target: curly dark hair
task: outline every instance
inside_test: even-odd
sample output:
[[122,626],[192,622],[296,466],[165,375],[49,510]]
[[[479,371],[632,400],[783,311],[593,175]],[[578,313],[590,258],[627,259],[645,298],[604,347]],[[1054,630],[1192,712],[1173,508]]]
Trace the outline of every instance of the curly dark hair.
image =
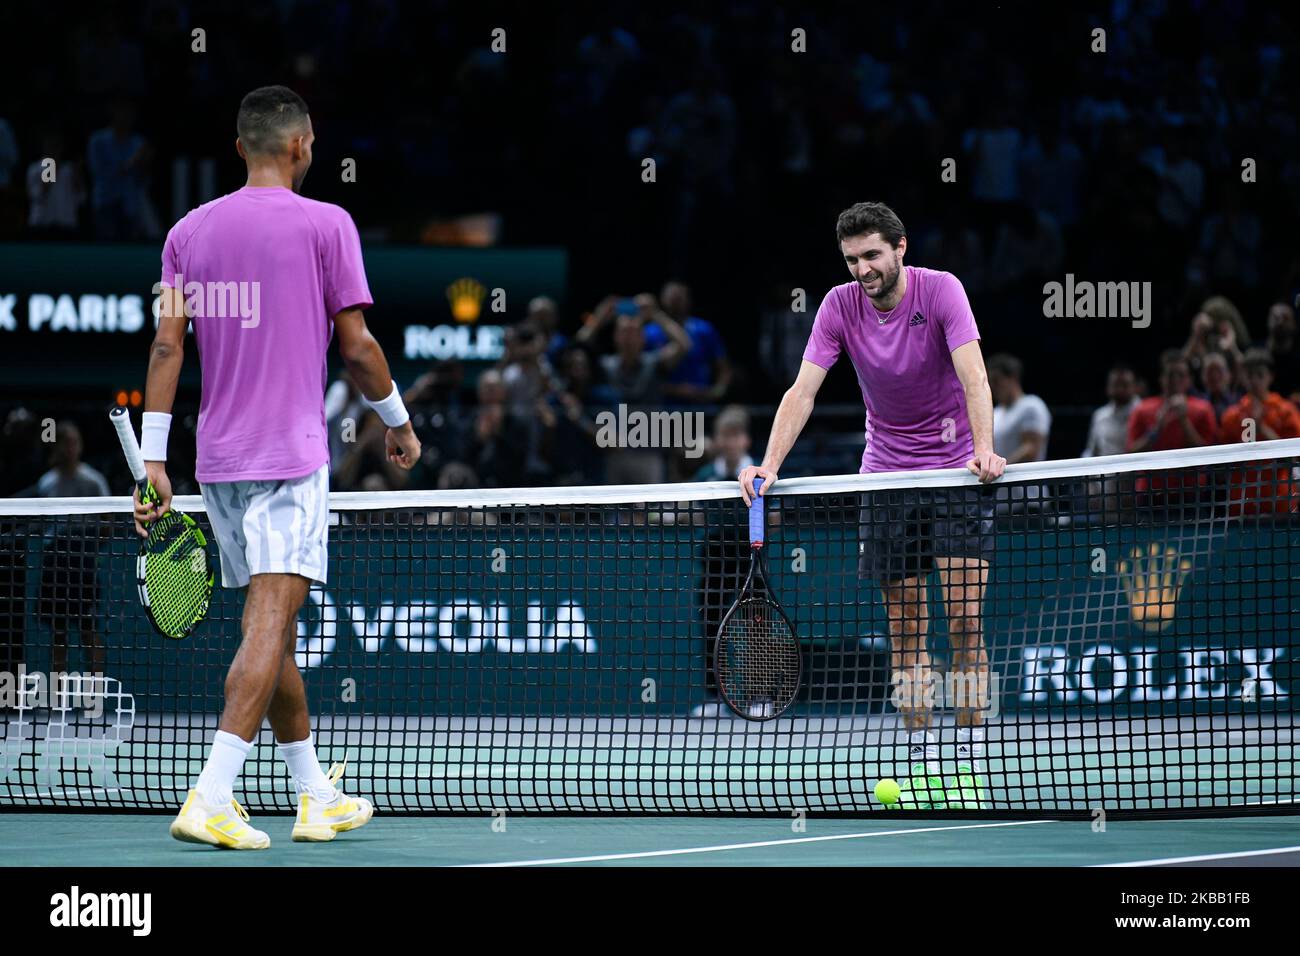
[[881,203],[862,202],[853,205],[839,214],[836,225],[837,243],[857,235],[868,235],[877,233],[894,248],[898,247],[900,241],[906,234],[903,223],[891,208]]

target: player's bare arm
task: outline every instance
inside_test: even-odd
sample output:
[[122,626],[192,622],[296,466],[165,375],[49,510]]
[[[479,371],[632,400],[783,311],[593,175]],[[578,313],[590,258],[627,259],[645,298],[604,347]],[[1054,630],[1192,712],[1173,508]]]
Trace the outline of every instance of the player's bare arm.
[[150,351],[144,403],[144,433],[142,447],[148,479],[159,496],[158,502],[146,504],[135,492],[134,514],[137,533],[147,536],[146,523],[154,521],[171,509],[172,491],[165,464],[165,453],[170,419],[184,357],[184,339],[190,322],[184,312],[183,291],[163,286],[160,293],[160,320]]
[[994,452],[992,439],[993,427],[993,412],[991,392],[978,340],[973,340],[958,347],[951,352],[954,368],[963,387],[973,440],[974,456],[967,464],[967,468],[984,482],[992,481],[1002,476],[1007,461]]
[[812,362],[804,360],[795,382],[784,395],[773,423],[764,459],[761,465],[745,467],[740,473],[739,480],[742,496],[747,506],[751,503],[753,479],[757,477],[765,478],[758,493],[764,494],[777,480],[780,467],[811,415],[817,394],[828,371]]
[[[362,309],[344,309],[333,318],[338,336],[341,357],[353,379],[367,401],[377,406],[390,399],[394,387],[387,361],[382,349],[367,327]],[[388,460],[408,471],[420,460],[421,446],[408,417],[401,425],[387,428],[385,443]]]

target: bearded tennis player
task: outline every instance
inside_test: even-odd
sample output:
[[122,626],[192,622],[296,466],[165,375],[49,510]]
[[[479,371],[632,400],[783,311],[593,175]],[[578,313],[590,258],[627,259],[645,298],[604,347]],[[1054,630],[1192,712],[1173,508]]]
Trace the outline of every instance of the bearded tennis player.
[[368,331],[362,310],[372,305],[356,228],[345,210],[298,195],[312,159],[313,130],[305,101],[286,87],[270,86],[248,93],[238,111],[236,149],[247,165],[247,185],[192,211],[169,231],[163,250],[159,323],[149,362],[141,443],[149,479],[162,499],[156,508],[135,502],[137,531],[169,509],[172,495],[166,468],[168,435],[187,328],[192,322],[202,374],[195,471],[220,554],[222,586],[243,590],[242,639],[226,677],[224,706],[205,766],[169,831],[177,840],[235,849],[264,849],[271,844],[234,798],[234,787],[265,718],[269,721],[298,798],[292,840],[327,841],[372,819],[373,805],[338,788],[341,765],[324,774],[316,755],[302,676],[295,663],[297,616],[312,582],[326,583],[329,458],[324,403],[327,348],[336,332],[343,361],[369,403],[387,426],[387,455],[397,466],[410,469],[421,450],[380,346]]
[[[778,480],[779,469],[813,411],[815,397],[828,371],[844,353],[854,366],[866,408],[866,443],[860,471],[866,473],[964,467],[986,484],[1002,476],[1006,462],[992,450],[992,400],[975,321],[963,286],[953,274],[903,265],[908,243],[902,222],[890,208],[880,203],[858,203],[839,215],[836,230],[839,248],[853,280],[829,290],[816,315],[799,374],[778,408],[762,465],[744,468],[738,478],[747,505],[755,476],[763,477],[762,495]],[[910,775],[902,781],[902,806],[920,809],[980,809],[983,802],[983,717],[987,706],[989,665],[982,632],[983,606],[993,539],[991,488],[969,487],[883,491],[865,495],[861,516],[858,576],[879,583],[889,618],[893,699],[907,733]],[[937,575],[940,603],[946,615],[951,653],[949,676],[956,684],[955,763],[947,767],[940,762],[941,742],[932,725],[938,695],[927,644],[930,573]]]

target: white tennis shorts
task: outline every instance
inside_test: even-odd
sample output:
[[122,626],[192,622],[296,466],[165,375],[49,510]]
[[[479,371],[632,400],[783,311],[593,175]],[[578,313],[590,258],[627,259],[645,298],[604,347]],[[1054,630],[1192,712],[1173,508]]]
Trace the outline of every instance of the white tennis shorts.
[[324,584],[326,580],[329,517],[328,500],[329,467],[327,463],[310,475],[288,480],[251,480],[201,484],[201,492],[220,554],[222,587],[237,588],[248,586],[252,575],[268,573],[296,574]]

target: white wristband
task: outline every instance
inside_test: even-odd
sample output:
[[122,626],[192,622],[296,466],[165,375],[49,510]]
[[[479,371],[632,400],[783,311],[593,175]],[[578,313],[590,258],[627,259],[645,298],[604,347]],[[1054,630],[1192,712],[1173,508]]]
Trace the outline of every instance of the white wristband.
[[144,461],[166,461],[168,438],[172,417],[170,413],[144,412],[142,417],[141,454]]
[[409,416],[396,383],[394,381],[392,392],[384,399],[377,401],[366,399],[366,403],[378,414],[385,425],[391,428],[397,428],[407,423]]

